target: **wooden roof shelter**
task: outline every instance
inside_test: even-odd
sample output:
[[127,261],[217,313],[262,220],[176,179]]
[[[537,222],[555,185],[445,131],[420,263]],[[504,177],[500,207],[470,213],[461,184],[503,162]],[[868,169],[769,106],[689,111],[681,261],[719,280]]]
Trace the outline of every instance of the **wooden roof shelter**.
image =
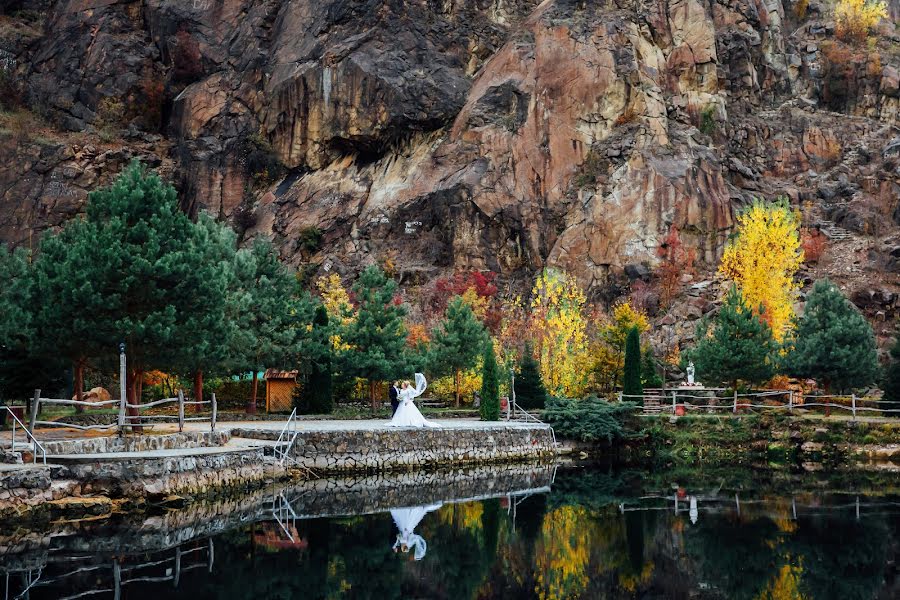
[[275,369],[267,369],[264,374],[264,378],[266,382],[266,412],[290,412],[292,408],[292,398],[293,392],[297,384],[297,370],[291,370],[287,371]]

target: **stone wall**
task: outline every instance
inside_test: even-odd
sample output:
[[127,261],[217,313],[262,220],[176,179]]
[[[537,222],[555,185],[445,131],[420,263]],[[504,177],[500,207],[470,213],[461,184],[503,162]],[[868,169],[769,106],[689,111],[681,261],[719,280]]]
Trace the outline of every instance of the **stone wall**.
[[227,443],[230,438],[230,433],[223,431],[214,432],[187,432],[163,435],[110,436],[91,438],[41,442],[49,456],[84,454],[97,454],[119,452],[140,452],[156,450],[213,447],[221,446]]
[[[374,472],[401,469],[507,462],[555,455],[552,432],[548,426],[540,425],[499,425],[467,429],[460,428],[355,430],[337,431],[300,431],[291,454],[303,465],[319,472]],[[234,437],[276,440],[280,432],[248,429],[232,429]]]

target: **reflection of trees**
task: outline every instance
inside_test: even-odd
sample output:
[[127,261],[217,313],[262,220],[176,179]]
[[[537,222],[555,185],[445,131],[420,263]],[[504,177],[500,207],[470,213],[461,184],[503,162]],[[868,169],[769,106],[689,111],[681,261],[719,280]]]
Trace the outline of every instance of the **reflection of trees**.
[[350,597],[364,599],[392,599],[401,597],[400,580],[401,564],[391,552],[390,545],[394,528],[391,519],[383,515],[345,524],[323,519],[298,522],[299,534],[309,542],[306,550],[286,550],[273,552],[253,545],[249,529],[236,530],[215,539],[216,567],[211,578],[196,571],[183,578],[178,590],[180,597],[200,598],[227,598],[231,600],[269,598],[277,600],[296,598],[326,599]]
[[[721,516],[707,515],[698,525],[688,529],[686,547],[689,555],[696,560],[701,578],[720,590],[729,598],[759,598],[769,600],[784,598],[804,598],[850,600],[875,597],[883,582],[884,572],[890,541],[890,535],[884,517],[865,516],[858,522],[844,514],[831,517],[800,518],[799,524],[776,511],[776,516],[765,516],[743,521]],[[786,502],[773,502],[777,507],[786,506]]]
[[752,599],[760,594],[776,568],[775,564],[776,554],[774,548],[781,533],[772,521],[762,518],[749,522],[705,514],[698,524],[686,530],[686,552],[696,561],[701,579],[722,591],[726,597],[736,599]]
[[541,533],[535,548],[535,576],[538,595],[543,600],[553,600],[579,597],[588,585],[588,566],[592,542],[593,524],[586,509],[569,505],[565,505],[554,509],[546,515],[541,529]]
[[791,551],[802,557],[805,570],[800,584],[804,595],[819,600],[848,600],[873,598],[882,586],[890,542],[890,534],[884,516],[865,515],[861,520],[816,517],[812,519],[801,519],[800,525],[789,543]]

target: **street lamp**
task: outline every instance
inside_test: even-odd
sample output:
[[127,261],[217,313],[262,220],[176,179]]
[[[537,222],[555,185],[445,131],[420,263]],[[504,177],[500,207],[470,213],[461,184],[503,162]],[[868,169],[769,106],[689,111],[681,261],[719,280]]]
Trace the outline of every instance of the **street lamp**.
[[120,363],[120,370],[119,374],[120,380],[120,402],[118,422],[120,436],[124,430],[124,422],[126,398],[126,356],[125,352],[126,346],[124,341],[119,343]]

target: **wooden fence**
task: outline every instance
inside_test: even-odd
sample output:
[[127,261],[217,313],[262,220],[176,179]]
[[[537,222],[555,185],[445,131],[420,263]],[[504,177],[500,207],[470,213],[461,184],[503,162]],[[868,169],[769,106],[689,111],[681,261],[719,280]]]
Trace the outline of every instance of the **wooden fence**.
[[[179,432],[183,431],[185,422],[210,422],[211,431],[215,431],[217,416],[217,404],[215,392],[211,394],[211,399],[207,401],[193,401],[186,398],[180,389],[177,397],[162,399],[145,403],[131,404],[124,398],[98,402],[88,402],[65,399],[44,398],[40,396],[40,389],[36,389],[32,404],[30,423],[32,433],[36,427],[59,427],[83,430],[102,431],[116,430],[120,435],[128,426],[135,432],[139,427],[150,426],[156,422],[171,423],[177,422]],[[83,425],[58,421],[39,420],[41,407],[54,406],[80,406],[94,408],[118,405],[118,415],[115,423],[105,424]],[[128,414],[129,410],[137,411],[164,406],[178,410],[173,414]],[[210,414],[190,417],[185,415],[185,406],[204,406],[209,405]]]
[[642,411],[646,414],[675,414],[702,411],[713,413],[720,411],[731,411],[734,415],[746,410],[781,410],[791,413],[798,410],[806,411],[824,409],[826,416],[833,410],[842,410],[851,413],[854,419],[858,416],[867,416],[900,417],[900,403],[869,397],[860,397],[855,394],[847,395],[802,395],[792,390],[770,390],[741,394],[735,392],[730,395],[718,395],[726,390],[720,388],[698,389],[694,390],[674,388],[665,390],[647,389],[643,395],[627,395],[620,392],[618,396],[619,400],[639,401],[643,404]]

